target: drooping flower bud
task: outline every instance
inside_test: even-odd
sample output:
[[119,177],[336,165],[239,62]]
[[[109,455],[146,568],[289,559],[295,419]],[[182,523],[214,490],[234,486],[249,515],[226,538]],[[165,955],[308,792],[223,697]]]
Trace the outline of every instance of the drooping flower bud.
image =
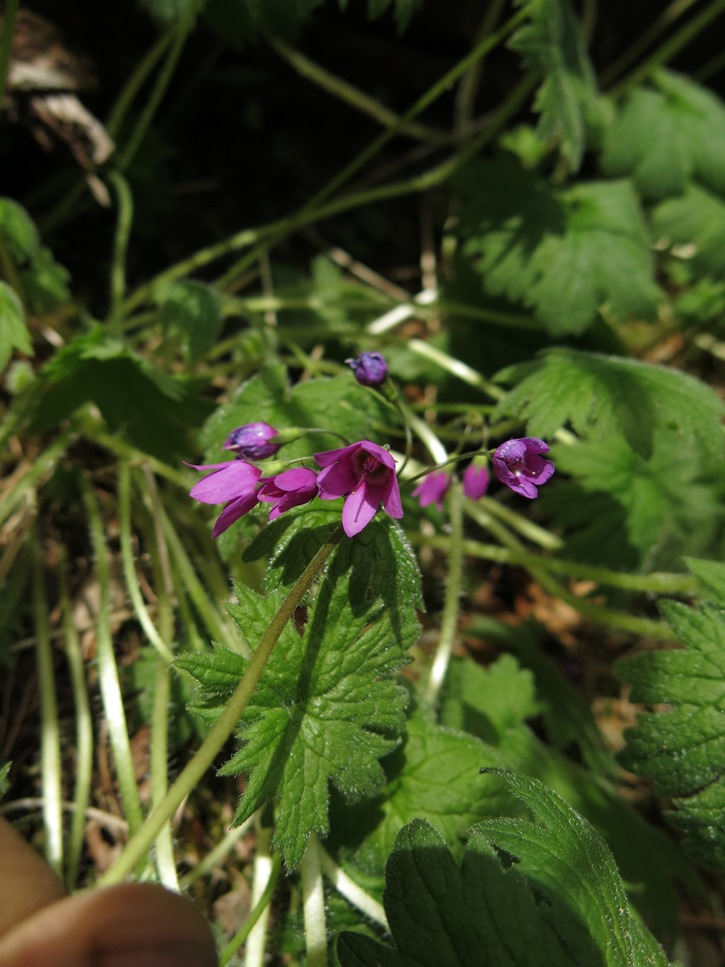
[[377,387],[381,385],[386,381],[388,374],[388,365],[382,354],[375,351],[361,353],[356,359],[349,359],[345,362],[352,368],[355,378],[361,385]]
[[224,449],[234,452],[240,457],[249,460],[262,460],[274,456],[280,448],[280,444],[272,442],[278,435],[278,431],[270,425],[264,422],[255,422],[238,427],[229,434],[224,444]]

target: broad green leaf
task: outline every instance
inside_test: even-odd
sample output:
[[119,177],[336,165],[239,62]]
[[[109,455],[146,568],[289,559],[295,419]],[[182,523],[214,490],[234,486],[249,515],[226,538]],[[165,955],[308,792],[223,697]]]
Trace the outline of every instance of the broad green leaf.
[[540,114],[538,133],[542,140],[557,139],[560,143],[561,151],[572,171],[579,170],[586,144],[586,131],[599,112],[595,76],[587,54],[580,27],[568,0],[518,0],[529,12],[530,21],[516,33],[510,42],[511,47],[521,53],[527,66],[541,72],[543,80],[536,96],[535,108]]
[[200,396],[199,383],[171,376],[158,370],[119,341],[111,338],[99,326],[73,340],[56,352],[41,372],[42,392],[33,420],[34,430],[43,430],[68,417],[83,404],[92,402],[97,405],[111,431],[125,433],[132,444],[149,453],[168,459],[190,455],[191,444],[187,437],[190,428],[199,424],[211,405]]
[[643,196],[653,201],[683,194],[692,180],[720,195],[725,195],[725,167],[721,161],[725,152],[725,106],[717,96],[687,77],[659,69],[651,78],[651,86],[635,89],[626,99],[606,132],[601,164],[604,173],[611,177],[631,176]]
[[[390,947],[358,934],[342,933],[336,951],[343,967],[436,967],[452,964],[468,967],[548,967],[566,964],[600,965],[630,962],[608,959],[604,944],[598,948],[578,910],[561,891],[544,889],[521,871],[520,864],[504,866],[493,851],[484,832],[473,830],[459,866],[436,830],[423,821],[417,819],[400,831],[386,868],[385,909],[395,947]],[[592,881],[585,885],[588,895],[599,886],[602,877],[598,870]]]
[[712,461],[722,458],[722,437],[720,421],[724,408],[714,392],[705,384],[682,372],[633,360],[568,349],[554,349],[533,363],[512,367],[498,374],[499,380],[518,384],[497,406],[493,419],[512,415],[525,419],[529,435],[550,439],[560,427],[570,424],[578,434],[602,439],[615,435],[623,435],[634,452],[646,458],[652,455],[658,433],[676,434],[683,441],[696,439],[704,456]]
[[[396,527],[388,520],[377,519],[364,530],[364,540],[344,540],[336,551],[310,609],[302,637],[288,624],[274,651],[240,725],[241,748],[222,771],[226,774],[248,773],[247,783],[235,818],[239,823],[270,800],[275,802],[276,819],[274,841],[290,869],[298,865],[312,831],[325,836],[329,830],[328,803],[331,783],[349,803],[378,793],[386,780],[378,759],[396,747],[404,728],[408,691],[390,676],[406,659],[406,651],[418,637],[418,625],[414,607],[420,593],[409,599],[409,589],[396,586],[400,548],[391,544],[390,533]],[[183,658],[178,661],[206,687],[206,709],[218,709],[247,664],[242,659],[223,651],[216,654]],[[280,604],[281,591],[262,598],[239,585],[236,589],[238,603],[229,609],[253,649]]]
[[551,336],[581,333],[594,323],[598,310],[605,306],[615,318],[633,317],[652,318],[662,295],[654,279],[653,261],[647,231],[631,183],[624,181],[580,183],[561,190],[510,162],[480,162],[470,166],[453,180],[461,197],[461,213],[456,231],[462,254],[470,259],[481,277],[484,290],[491,295],[503,295],[512,302],[530,308]]
[[725,804],[725,731],[722,712],[725,707],[725,595],[722,590],[725,579],[725,564],[699,562],[692,570],[707,575],[708,595],[714,603],[693,608],[674,601],[662,602],[661,611],[684,648],[641,653],[616,665],[617,674],[632,685],[631,701],[661,707],[656,711],[640,713],[636,727],[625,732],[627,744],[621,758],[626,768],[652,778],[660,794],[671,797],[675,808],[669,818],[686,832],[684,848],[702,866],[725,870],[725,830],[721,822]]
[[464,832],[481,818],[511,812],[511,800],[502,784],[485,782],[480,774],[481,767],[503,765],[505,760],[494,747],[473,736],[435,723],[428,712],[417,708],[409,718],[405,740],[402,746],[386,759],[384,765],[388,780],[376,798],[359,806],[336,810],[332,845],[339,845],[352,866],[370,872],[380,872],[402,826],[416,818],[424,819],[432,824],[455,854],[460,853]]
[[195,281],[181,281],[171,285],[158,295],[160,306],[159,317],[165,332],[178,332],[181,336],[186,360],[193,362],[201,357],[216,344],[223,325],[221,310],[221,301],[216,291],[211,287]]
[[[220,449],[228,433],[237,426],[257,421],[265,421],[280,430],[289,427],[313,428],[333,431],[352,443],[367,438],[383,444],[389,442],[375,430],[375,424],[390,419],[388,407],[374,394],[364,389],[349,375],[324,379],[307,380],[290,387],[285,368],[273,363],[265,367],[242,387],[234,400],[218,408],[206,424],[201,435],[202,446],[206,449],[211,462],[218,462]],[[342,446],[341,440],[331,432],[314,432],[285,447],[279,457],[292,458]]]
[[695,269],[719,279],[725,279],[725,199],[691,183],[680,196],[662,202],[653,212],[653,229],[663,244],[672,249],[673,253],[690,261]]
[[33,349],[21,302],[12,288],[4,282],[0,280],[0,372],[4,369],[15,351],[32,354]]
[[708,465],[696,438],[687,439],[663,433],[656,436],[654,452],[647,458],[633,451],[621,436],[553,446],[551,454],[558,469],[573,479],[559,479],[556,487],[543,495],[545,509],[567,531],[565,555],[616,567],[642,567],[647,570],[678,567],[682,554],[707,551],[722,531],[723,519],[722,461]]
[[662,950],[630,908],[616,863],[605,842],[593,826],[554,792],[533,778],[515,773],[494,771],[494,776],[505,779],[514,795],[531,810],[532,820],[512,819],[489,819],[477,825],[475,831],[499,850],[503,850],[513,858],[515,868],[546,895],[574,913],[609,967],[641,967],[645,964],[667,965],[667,960]]

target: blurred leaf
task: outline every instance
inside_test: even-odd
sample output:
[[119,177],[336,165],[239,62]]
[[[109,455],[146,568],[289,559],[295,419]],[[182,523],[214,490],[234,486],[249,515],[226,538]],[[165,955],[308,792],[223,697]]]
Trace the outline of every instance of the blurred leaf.
[[637,88],[626,98],[606,132],[601,164],[604,174],[611,177],[631,176],[644,197],[656,201],[684,193],[690,182],[694,181],[720,195],[725,195],[725,167],[722,160],[725,153],[725,106],[714,93],[702,87],[693,80],[669,71],[659,70],[651,78],[652,86]]
[[513,36],[509,45],[521,54],[527,67],[540,72],[544,77],[537,94],[534,107],[540,114],[538,133],[543,142],[556,138],[571,171],[579,171],[586,143],[586,129],[599,112],[595,76],[587,54],[580,26],[568,0],[517,0],[528,11],[531,20]]
[[711,274],[717,279],[725,279],[725,200],[691,183],[681,196],[664,201],[653,211],[653,225],[655,233],[677,254],[691,261],[697,271]]
[[159,319],[165,331],[180,334],[185,356],[187,362],[194,362],[215,346],[223,325],[221,310],[221,301],[217,292],[211,287],[195,281],[183,281],[174,283],[163,290],[157,297],[160,304]]
[[32,430],[42,431],[68,417],[83,404],[92,402],[97,405],[111,432],[123,432],[132,444],[163,459],[172,459],[190,455],[191,445],[187,438],[189,429],[199,424],[208,412],[211,404],[200,396],[199,382],[170,376],[158,370],[118,341],[108,337],[101,327],[96,327],[89,332],[77,337],[59,350],[41,371],[42,391],[33,419]]
[[632,450],[644,458],[652,455],[658,434],[675,435],[681,442],[697,439],[704,459],[716,460],[722,459],[722,433],[720,423],[725,407],[710,387],[685,373],[637,361],[568,349],[553,349],[537,361],[508,368],[497,375],[500,381],[518,383],[497,406],[493,420],[512,415],[526,420],[527,434],[550,439],[559,428],[570,424],[578,434],[601,439],[622,434]]
[[620,757],[626,768],[653,779],[660,794],[672,798],[675,809],[669,815],[673,823],[685,831],[684,848],[695,861],[708,868],[725,870],[725,832],[721,821],[725,805],[725,727],[723,720],[725,695],[725,563],[711,561],[694,563],[692,570],[707,582],[709,603],[695,608],[673,601],[661,602],[661,612],[684,648],[643,652],[616,664],[617,675],[632,685],[631,700],[659,708],[638,714],[637,726],[625,732],[627,745]]
[[[333,784],[350,803],[378,792],[386,780],[378,759],[396,747],[405,725],[406,690],[390,676],[406,659],[406,651],[418,638],[417,620],[409,587],[398,583],[400,546],[390,542],[395,525],[387,519],[377,519],[355,540],[345,540],[337,548],[308,615],[303,637],[288,623],[275,649],[243,718],[239,736],[243,745],[221,772],[227,774],[247,773],[249,777],[235,819],[241,822],[271,799],[276,803],[275,847],[282,852],[289,869],[298,865],[312,831],[327,835],[329,784]],[[216,653],[182,656],[177,663],[197,678],[207,691],[201,707],[215,716],[246,667],[245,660],[218,649]],[[263,599],[245,587],[236,586],[237,604],[229,608],[247,641],[254,647],[280,606],[280,590]]]
[[598,310],[605,305],[617,319],[633,316],[648,319],[655,315],[661,294],[653,276],[653,264],[647,232],[632,186],[626,181],[579,183],[563,190],[552,187],[548,182],[510,162],[481,162],[471,165],[453,179],[461,198],[461,212],[455,232],[464,255],[469,258],[480,276],[485,291],[531,308],[552,337],[581,333],[593,324]]
[[16,350],[27,354],[32,355],[33,349],[21,302],[12,288],[0,279],[0,372],[3,371]]

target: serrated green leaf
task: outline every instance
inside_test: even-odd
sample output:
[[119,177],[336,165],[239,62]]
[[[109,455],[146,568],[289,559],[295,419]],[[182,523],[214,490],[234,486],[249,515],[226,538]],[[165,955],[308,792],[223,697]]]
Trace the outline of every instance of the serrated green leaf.
[[180,458],[189,454],[190,449],[187,434],[190,427],[199,424],[212,405],[201,397],[199,382],[168,376],[124,346],[120,341],[109,338],[100,326],[77,337],[56,352],[41,372],[42,394],[33,417],[33,429],[39,431],[56,425],[85,403],[92,402],[97,405],[112,432],[124,432],[132,443],[145,451],[167,459]]
[[[308,616],[303,637],[289,624],[279,640],[240,725],[241,749],[222,770],[226,775],[244,771],[249,777],[235,818],[239,823],[272,799],[276,808],[274,843],[291,869],[299,863],[311,832],[327,835],[330,783],[351,803],[378,792],[386,780],[378,759],[396,747],[404,727],[408,692],[390,676],[406,659],[406,651],[418,637],[418,622],[411,604],[419,599],[418,588],[411,603],[405,587],[396,585],[401,546],[391,541],[392,521],[374,520],[364,531],[365,540],[344,541],[335,552]],[[243,672],[245,661],[224,652],[205,657],[191,656],[180,662],[205,685],[207,707],[218,707]],[[282,591],[263,598],[238,585],[238,604],[229,608],[252,649],[279,606]]]
[[540,114],[538,133],[543,140],[557,139],[571,171],[579,171],[586,143],[586,128],[599,113],[595,77],[586,49],[580,26],[567,0],[519,0],[529,13],[530,21],[515,34],[509,43],[511,47],[521,53],[527,66],[542,73],[544,79],[536,95],[535,108]]
[[527,432],[533,436],[549,438],[561,427],[569,423],[578,434],[599,439],[615,435],[623,435],[634,452],[646,457],[652,455],[656,436],[661,433],[675,433],[683,441],[696,438],[706,459],[719,461],[722,456],[722,437],[720,421],[724,408],[717,396],[707,385],[684,373],[634,360],[566,349],[554,349],[533,363],[512,367],[497,374],[502,382],[517,381],[518,385],[497,406],[492,419],[513,415],[526,420]]
[[653,211],[653,227],[663,246],[671,248],[674,254],[687,259],[698,271],[710,274],[718,280],[725,276],[725,200],[691,183],[681,196],[664,201]]
[[631,176],[643,196],[652,200],[659,200],[684,193],[690,181],[695,181],[716,193],[725,195],[725,168],[722,163],[725,146],[725,106],[716,95],[685,76],[661,69],[651,76],[651,87],[636,88],[626,99],[606,132],[601,164],[605,174],[614,177]]
[[[710,587],[710,592],[717,595],[717,606],[706,604],[696,609],[674,601],[662,602],[661,611],[684,647],[676,650],[641,653],[616,665],[618,675],[632,685],[631,699],[636,702],[671,707],[639,714],[636,727],[625,732],[627,744],[621,758],[627,768],[652,778],[661,794],[673,797],[675,810],[670,816],[673,822],[686,830],[685,849],[697,862],[714,869],[725,869],[725,833],[721,820],[725,804],[725,729],[722,719],[725,706],[725,596],[720,596],[716,587]],[[723,581],[722,568],[704,567],[711,574],[721,571],[716,578],[717,586]]]
[[607,962],[576,917],[553,895],[543,897],[515,867],[504,870],[483,837],[473,833],[459,867],[438,833],[429,824],[417,819],[400,832],[386,868],[385,909],[396,949],[356,934],[342,933],[336,951],[343,967],[439,967],[453,964],[467,967],[549,967],[553,965],[582,964],[602,967]]
[[21,302],[12,288],[4,282],[0,280],[0,372],[2,372],[16,350],[28,354],[34,353]]
[[[707,480],[707,465],[701,463],[702,455],[699,442],[663,434],[657,436],[653,453],[647,459],[635,453],[622,437],[613,436],[603,439],[553,447],[551,454],[559,470],[572,476],[573,480],[560,482],[555,491],[545,495],[545,507],[567,531],[566,554],[577,558],[626,567],[642,566],[649,569],[678,566],[683,553],[704,550],[713,543],[722,525],[723,513],[718,492],[722,487]],[[722,468],[714,467],[711,473],[722,478]]]
[[370,872],[380,872],[402,826],[416,818],[422,818],[433,824],[454,854],[460,854],[465,830],[482,818],[510,811],[511,801],[502,784],[484,783],[480,775],[480,768],[485,765],[501,765],[505,761],[494,747],[473,736],[436,724],[428,712],[417,708],[409,717],[405,742],[383,763],[389,780],[377,797],[370,802],[336,811],[336,834],[333,838],[333,845],[339,844],[354,867]]
[[464,255],[471,259],[486,291],[532,309],[551,336],[581,333],[593,323],[599,309],[606,305],[615,317],[653,318],[662,294],[656,284],[647,230],[630,182],[623,181],[580,183],[562,190],[510,162],[479,162],[453,178],[462,200],[462,211],[456,231]]
[[506,818],[485,820],[474,831],[514,859],[515,867],[547,895],[574,913],[596,945],[607,967],[641,967],[645,964],[666,966],[668,962],[661,948],[630,909],[620,874],[606,843],[592,825],[567,804],[562,798],[539,781],[524,775],[493,770],[496,777],[505,779],[514,795],[532,812],[533,821]]
[[186,361],[195,361],[201,357],[216,344],[223,325],[221,310],[221,301],[217,292],[211,287],[195,281],[184,281],[173,283],[157,296],[160,304],[159,317],[164,330],[168,332],[177,332],[181,335]]

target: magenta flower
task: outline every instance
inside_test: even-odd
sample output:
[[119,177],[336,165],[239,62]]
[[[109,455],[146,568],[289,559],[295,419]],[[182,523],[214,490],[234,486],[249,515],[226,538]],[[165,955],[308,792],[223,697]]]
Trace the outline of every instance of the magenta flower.
[[274,456],[280,448],[278,444],[271,442],[279,432],[272,426],[264,422],[255,422],[234,429],[228,436],[224,444],[224,449],[232,451],[242,458],[249,460],[262,460]]
[[440,471],[429,474],[423,478],[416,488],[412,491],[412,496],[418,498],[421,508],[434,504],[440,512],[443,506],[443,500],[449,488],[451,481],[450,477],[445,471]]
[[224,463],[209,465],[190,465],[201,471],[213,471],[193,486],[189,496],[201,502],[211,504],[225,503],[226,505],[214,525],[211,538],[216,538],[230,527],[232,523],[251,510],[258,502],[257,484],[261,475],[261,470],[241,460],[234,460]]
[[330,500],[340,497],[345,498],[342,516],[343,529],[348,537],[354,537],[372,520],[380,504],[392,518],[402,518],[403,512],[398,484],[395,472],[395,461],[388,451],[371,441],[365,440],[346,447],[315,454],[315,460],[323,469],[317,477],[318,494],[321,499]]
[[269,519],[274,520],[282,513],[295,507],[311,501],[317,494],[317,475],[314,471],[304,468],[295,468],[284,471],[272,478],[266,479],[258,493],[258,499],[273,505],[270,511]]
[[542,440],[535,438],[510,439],[497,448],[492,457],[493,469],[498,480],[520,495],[532,499],[538,496],[537,486],[544,484],[556,472],[553,462],[540,455],[549,451],[548,445]]
[[349,359],[345,362],[352,367],[356,381],[364,386],[379,386],[386,380],[388,373],[387,362],[381,353],[373,351],[361,353],[356,359]]
[[489,484],[490,476],[486,467],[482,466],[478,467],[471,463],[463,473],[463,489],[465,496],[473,500],[477,500],[485,494]]

